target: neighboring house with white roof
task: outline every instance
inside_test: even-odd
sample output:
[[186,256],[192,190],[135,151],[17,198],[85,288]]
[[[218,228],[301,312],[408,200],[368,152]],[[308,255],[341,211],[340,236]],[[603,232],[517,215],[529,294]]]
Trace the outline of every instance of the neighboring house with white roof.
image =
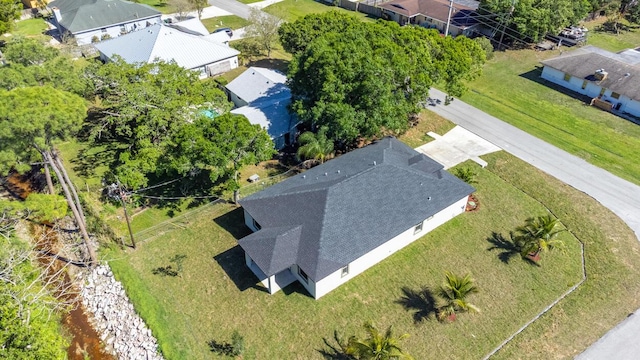
[[124,34],[156,24],[161,23],[161,13],[150,6],[122,0],[56,0],[49,3],[48,6],[54,15],[55,22],[61,36],[70,35],[74,37],[78,45],[90,44],[95,39],[101,40],[105,37],[114,38]]
[[469,196],[475,189],[444,170],[442,165],[391,137],[386,137],[372,144],[343,155],[240,200],[244,212],[245,224],[254,232],[238,241],[245,253],[245,262],[271,294],[296,281],[300,282],[316,300],[451,219],[465,211]]
[[138,31],[127,34],[114,39],[109,40],[93,45],[100,52],[102,61],[109,61],[115,54],[121,57],[128,63],[150,63],[159,59],[167,62],[174,61],[183,68],[200,72],[200,78],[217,75],[238,67],[238,51],[225,45],[213,42],[203,36],[193,35],[162,24],[157,24]]
[[245,115],[252,124],[259,124],[266,130],[274,142],[276,149],[281,149],[295,140],[298,121],[296,116],[289,113],[288,106],[291,101],[291,91],[286,85],[286,76],[275,70],[257,67],[251,67],[225,86],[236,108],[230,112]]
[[592,46],[586,46],[581,48],[541,62],[544,66],[541,76],[544,79],[576,92],[592,98],[591,104],[605,110],[622,113],[626,113],[640,118],[640,51],[632,49],[614,53]]

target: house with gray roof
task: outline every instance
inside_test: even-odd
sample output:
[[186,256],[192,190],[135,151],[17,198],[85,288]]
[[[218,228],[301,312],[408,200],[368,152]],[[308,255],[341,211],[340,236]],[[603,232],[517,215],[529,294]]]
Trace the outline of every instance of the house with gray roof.
[[150,6],[122,0],[56,0],[49,3],[48,6],[54,15],[56,25],[61,35],[69,35],[74,37],[78,45],[84,45],[107,38],[112,38],[156,24],[161,23],[161,13]]
[[100,56],[103,61],[110,61],[116,54],[128,63],[148,63],[158,60],[162,60],[167,62],[174,61],[181,67],[199,72],[201,78],[217,75],[238,67],[238,51],[226,45],[211,41],[208,37],[184,32],[172,27],[162,24],[156,24],[141,30],[129,33],[122,36],[95,44],[94,47],[100,52]]
[[454,0],[451,13],[448,12],[451,5],[450,0],[391,0],[378,5],[383,11],[383,17],[396,22],[403,26],[411,24],[436,29],[442,33],[446,31],[448,21],[449,25],[448,33],[454,36],[463,35],[468,36],[472,35],[479,25],[475,15],[475,10],[479,7],[479,2],[474,0]]
[[614,53],[592,46],[586,46],[581,48],[541,62],[544,67],[541,76],[544,79],[581,94],[593,98],[590,104],[615,113],[626,113],[640,118],[640,51],[632,49],[622,51],[618,53]]
[[238,241],[245,253],[246,264],[271,294],[296,281],[300,282],[314,298],[318,299],[452,218],[464,212],[468,199],[474,188],[445,171],[440,164],[390,136],[363,148],[355,150],[249,196],[240,201],[244,211],[245,224],[254,232]]
[[289,112],[288,107],[291,101],[291,91],[286,85],[286,76],[278,71],[271,69],[256,67],[250,67],[238,77],[226,85],[227,92],[235,107],[231,112],[235,114],[241,114],[247,117],[252,124],[258,124],[267,131],[278,150],[290,144],[295,138],[299,121],[295,115]]

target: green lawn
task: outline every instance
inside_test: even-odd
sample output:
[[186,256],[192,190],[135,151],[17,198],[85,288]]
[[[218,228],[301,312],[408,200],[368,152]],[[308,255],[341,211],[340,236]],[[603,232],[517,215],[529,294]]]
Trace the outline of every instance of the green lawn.
[[38,37],[42,36],[44,32],[49,28],[43,18],[36,18],[34,19],[29,19],[16,22],[15,29],[11,32],[15,35],[20,35],[30,37]]
[[640,126],[604,111],[588,106],[584,99],[578,98],[559,87],[540,79],[541,69],[539,62],[544,59],[559,55],[559,51],[538,52],[531,50],[497,52],[495,58],[488,62],[481,77],[469,84],[470,90],[461,98],[466,102],[523,130],[584,159],[591,163],[630,181],[640,184],[640,154],[637,150],[640,146]]
[[482,157],[489,162],[489,170],[543,203],[584,243],[588,280],[573,293],[533,324],[496,355],[493,359],[566,359],[574,357],[640,306],[640,284],[637,280],[640,276],[640,244],[634,234],[622,220],[591,198],[573,188],[517,159],[504,153],[497,153]]
[[[528,216],[545,213],[544,206],[490,172],[469,164],[479,171],[478,195],[480,206],[478,211],[461,215],[317,301],[313,300],[296,284],[270,297],[256,285],[256,279],[244,265],[244,259],[236,241],[249,232],[243,224],[241,210],[226,204],[214,205],[181,223],[184,229],[160,235],[142,244],[135,252],[114,250],[106,255],[114,259],[110,263],[117,277],[125,284],[128,294],[159,340],[167,359],[198,359],[211,357],[207,344],[208,340],[228,341],[233,330],[238,330],[245,338],[248,349],[244,359],[308,359],[321,358],[319,350],[324,348],[323,338],[331,338],[335,329],[346,335],[361,333],[360,326],[364,320],[373,320],[382,327],[393,324],[395,329],[412,335],[403,345],[417,358],[478,358],[486,353],[580,279],[579,243],[568,232],[562,235],[568,250],[550,254],[542,260],[542,267],[534,267],[515,257],[507,265],[498,259],[498,252],[488,251],[488,239],[494,231],[505,235]],[[445,270],[473,273],[481,292],[473,297],[473,302],[483,310],[479,315],[461,315],[454,324],[442,324],[432,319],[416,324],[413,320],[413,309],[406,309],[398,303],[404,287],[418,291],[423,285],[435,290],[441,282]],[[151,273],[154,268],[170,265],[168,258],[178,254],[186,255],[182,277],[160,277]],[[540,176],[534,169],[528,167],[522,176]],[[593,201],[589,206],[600,206]]]
[[587,43],[613,52],[617,52],[626,49],[640,47],[640,29],[632,29],[632,31],[622,31],[619,35],[596,31],[594,30],[606,20],[604,17],[588,23],[586,25],[590,30]]
[[267,12],[284,19],[286,21],[292,22],[299,18],[312,13],[320,13],[334,10],[343,12],[347,12],[363,19],[368,19],[366,14],[351,11],[312,0],[285,0],[269,6],[263,10]]
[[210,33],[217,29],[227,27],[235,30],[249,25],[250,23],[249,21],[237,16],[233,15],[225,16],[203,19],[202,18],[202,22]]
[[170,5],[170,2],[165,0],[138,0],[137,2],[139,3],[148,5],[153,7],[157,10],[163,12],[161,13],[168,14],[175,13],[176,11],[174,7]]
[[424,110],[420,113],[420,120],[418,124],[410,129],[404,134],[398,137],[404,143],[413,148],[418,147],[432,140],[434,140],[426,133],[431,132],[435,132],[436,134],[443,135],[454,127],[455,127],[455,124],[430,111]]

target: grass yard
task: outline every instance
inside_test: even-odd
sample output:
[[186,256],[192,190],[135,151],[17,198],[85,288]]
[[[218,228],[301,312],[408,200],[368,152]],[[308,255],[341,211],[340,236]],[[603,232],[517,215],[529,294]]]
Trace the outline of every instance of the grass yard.
[[219,28],[223,28],[227,27],[235,30],[249,25],[250,23],[249,21],[237,16],[233,15],[223,16],[205,19],[200,20],[210,33]]
[[[494,231],[505,235],[529,216],[545,213],[542,205],[491,172],[469,163],[480,171],[477,195],[481,206],[478,211],[461,215],[317,301],[313,300],[296,284],[270,297],[256,284],[256,279],[245,266],[242,252],[235,242],[250,231],[243,225],[242,210],[228,204],[217,204],[183,222],[186,229],[161,235],[131,251],[113,250],[106,255],[113,258],[110,263],[117,277],[125,284],[128,294],[157,337],[167,359],[200,359],[213,357],[207,346],[208,340],[229,341],[232,331],[237,329],[244,337],[247,348],[244,359],[306,359],[321,358],[320,349],[324,349],[323,338],[330,339],[336,329],[344,336],[362,334],[361,325],[366,320],[372,320],[382,328],[392,324],[397,331],[412,334],[403,346],[417,358],[436,358],[461,359],[481,357],[580,279],[579,243],[568,233],[562,234],[568,250],[550,254],[542,259],[543,267],[535,267],[515,257],[507,264],[498,259],[498,252],[486,250],[491,246],[487,240]],[[483,311],[476,315],[461,315],[454,324],[442,324],[432,319],[414,324],[414,312],[421,309],[406,309],[397,302],[403,295],[402,287],[417,291],[426,286],[435,290],[442,281],[444,270],[472,273],[481,291],[471,299]],[[154,268],[170,265],[169,258],[178,254],[186,255],[182,277],[162,277],[151,274]],[[526,166],[519,175],[538,178],[543,175]],[[575,191],[571,196],[584,197],[589,206],[599,208],[598,204]]]
[[312,13],[320,13],[334,10],[342,12],[347,12],[362,19],[368,19],[366,14],[358,12],[351,11],[317,1],[311,0],[285,0],[269,6],[263,10],[281,18],[289,22],[295,21],[299,18]]
[[429,132],[434,132],[440,135],[443,135],[454,127],[455,127],[455,124],[430,111],[424,110],[420,114],[420,120],[418,124],[410,129],[405,133],[397,138],[412,148],[416,148],[434,139],[426,134]]
[[47,24],[43,18],[36,18],[32,19],[28,19],[16,22],[14,30],[13,29],[12,34],[16,35],[20,35],[28,37],[44,37],[43,34],[48,28]]
[[582,98],[576,98],[561,88],[545,81],[540,78],[541,70],[539,62],[544,59],[559,55],[559,50],[540,52],[531,50],[520,50],[516,51],[497,52],[495,58],[488,62],[481,77],[469,84],[470,90],[463,96],[462,100],[525,131],[584,159],[593,164],[640,185],[640,154],[636,149],[640,148],[640,126],[601,110],[591,107]]
[[137,3],[148,5],[163,13],[164,14],[168,14],[175,13],[176,11],[174,7],[166,0],[138,0]]
[[543,203],[585,244],[585,253],[588,278],[584,284],[517,337],[501,351],[496,354],[495,359],[548,359],[573,358],[640,306],[640,284],[637,280],[640,276],[640,244],[631,230],[616,216],[591,198],[554,178],[537,170],[517,159],[504,153],[497,153],[482,157],[489,162],[488,169]]
[[633,29],[630,31],[623,31],[616,35],[612,33],[595,31],[600,25],[606,21],[606,17],[603,17],[587,23],[584,25],[590,30],[588,38],[588,44],[596,46],[612,52],[617,52],[626,49],[640,47],[640,29]]

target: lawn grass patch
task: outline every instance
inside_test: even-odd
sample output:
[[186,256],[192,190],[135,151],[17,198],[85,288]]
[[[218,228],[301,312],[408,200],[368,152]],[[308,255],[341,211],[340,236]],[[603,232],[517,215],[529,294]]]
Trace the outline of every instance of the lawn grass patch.
[[370,19],[363,13],[350,11],[345,9],[320,2],[312,0],[285,0],[269,6],[263,9],[264,11],[281,18],[286,21],[292,22],[311,13],[321,13],[333,10],[343,12],[347,12],[364,20]]
[[[579,243],[568,232],[561,235],[567,246],[566,251],[548,254],[543,258],[541,267],[532,266],[516,256],[507,264],[503,263],[496,252],[487,250],[490,245],[487,239],[495,232],[506,235],[530,216],[544,214],[544,206],[490,172],[472,163],[466,163],[478,171],[477,197],[481,206],[477,211],[460,215],[317,301],[309,297],[300,285],[295,284],[272,296],[264,292],[254,275],[246,268],[242,251],[236,241],[249,233],[243,222],[242,210],[229,204],[216,204],[190,218],[184,229],[164,234],[142,244],[134,251],[111,250],[109,254],[116,277],[123,281],[136,308],[153,330],[167,359],[200,358],[212,357],[207,345],[208,340],[227,340],[235,329],[244,337],[247,349],[244,359],[319,359],[324,337],[330,339],[336,329],[344,336],[361,333],[361,324],[370,319],[383,328],[391,324],[398,331],[413,335],[403,343],[405,349],[417,358],[478,358],[485,354],[581,278]],[[414,324],[413,311],[399,304],[403,287],[414,290],[427,286],[435,291],[442,282],[445,269],[460,273],[471,272],[481,292],[469,299],[483,311],[476,315],[462,314],[455,323],[443,324],[432,319]],[[182,277],[167,278],[151,274],[153,269],[168,264],[168,259],[178,254],[186,255]],[[531,167],[525,171],[537,174]]]
[[[610,32],[599,31],[598,29],[607,19],[606,17],[602,17],[584,24],[590,30],[589,33],[587,43],[589,44],[609,51],[616,52],[623,50],[640,46],[640,29],[635,28],[628,31],[622,31],[618,34],[614,34]],[[626,20],[622,19],[622,22],[627,25],[630,25]]]
[[409,129],[397,138],[412,148],[416,148],[424,144],[433,140],[427,133],[430,132],[434,132],[440,135],[443,135],[450,130],[455,127],[455,124],[433,112],[424,110],[419,115],[419,121],[417,125]]
[[233,15],[223,16],[204,19],[200,20],[210,33],[219,28],[223,28],[227,27],[234,30],[250,25],[249,21],[240,17]]
[[587,273],[586,282],[524,331],[493,358],[500,359],[534,359],[573,358],[640,306],[640,284],[637,280],[640,276],[640,246],[634,234],[623,221],[592,198],[552,177],[505,153],[499,152],[482,157],[489,162],[489,170],[540,201],[562,220],[563,224],[584,243]]
[[34,18],[32,19],[28,19],[16,22],[14,30],[11,33],[14,35],[19,35],[29,37],[44,37],[44,33],[48,28],[47,24],[43,18]]
[[155,0],[138,0],[137,3],[148,5],[163,13],[164,14],[168,14],[175,13],[176,11],[174,7],[167,1]]
[[559,50],[540,52],[531,50],[498,52],[494,58],[486,64],[482,76],[469,84],[470,91],[461,98],[466,102],[525,131],[614,174],[640,185],[640,153],[634,150],[640,148],[640,126],[609,113],[590,106],[582,98],[540,78],[541,70],[539,61],[559,55]]

